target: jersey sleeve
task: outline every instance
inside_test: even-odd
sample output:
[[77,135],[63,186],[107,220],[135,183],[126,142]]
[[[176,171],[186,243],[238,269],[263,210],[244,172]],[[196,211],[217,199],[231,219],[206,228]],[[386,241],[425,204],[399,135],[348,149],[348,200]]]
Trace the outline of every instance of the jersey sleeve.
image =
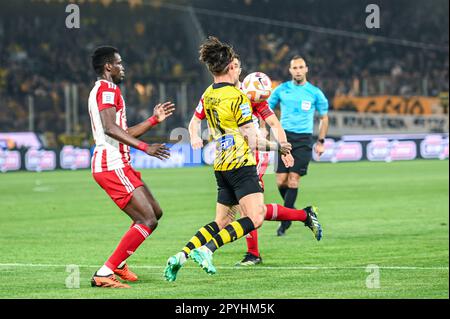
[[121,95],[119,90],[118,90],[116,86],[112,86],[107,84],[103,84],[99,87],[96,98],[99,111],[101,111],[105,109],[114,107],[116,109],[119,104],[119,100]]
[[199,102],[195,110],[195,111],[194,115],[199,119],[201,120],[205,119],[205,113],[203,101],[203,97],[202,97]]
[[252,102],[253,113],[254,113],[263,120],[274,114],[274,113],[269,106],[269,103],[266,101],[262,101],[264,102],[256,103]]
[[249,123],[253,123],[252,112],[252,108],[251,103],[247,96],[243,94],[239,95],[233,102],[232,100],[232,108],[237,125],[240,127]]
[[326,115],[328,112],[329,105],[328,100],[325,96],[323,92],[319,89],[316,94],[316,96],[315,107],[319,114],[322,115]]
[[280,101],[280,93],[281,85],[280,85],[274,89],[271,95],[267,101],[268,101],[268,105],[272,110],[276,108]]

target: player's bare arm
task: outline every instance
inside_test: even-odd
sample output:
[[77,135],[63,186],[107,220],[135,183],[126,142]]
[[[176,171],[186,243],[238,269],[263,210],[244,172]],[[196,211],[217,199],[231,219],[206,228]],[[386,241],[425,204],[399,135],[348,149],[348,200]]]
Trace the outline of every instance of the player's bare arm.
[[128,128],[127,132],[132,136],[137,138],[143,135],[149,130],[172,115],[175,109],[175,105],[171,102],[166,102],[164,103],[160,103],[156,105],[154,109],[153,116],[146,120],[132,127]]
[[[285,132],[280,123],[276,115],[274,114],[266,118],[265,121],[270,127],[273,132],[275,133],[275,137],[280,144],[283,143],[288,143],[287,138]],[[289,152],[288,154],[282,155],[282,160],[285,166],[288,167],[293,167],[294,163],[294,157]]]
[[270,127],[273,132],[275,133],[275,137],[279,143],[286,142],[287,142],[287,138],[284,130],[281,125],[281,124],[275,114],[273,114],[266,118],[265,121]]
[[139,149],[150,155],[162,160],[170,157],[169,149],[163,144],[154,144],[148,145],[142,142],[128,133],[115,123],[116,114],[116,110],[113,108],[108,108],[100,111],[100,116],[104,130],[105,134],[114,139],[129,146]]
[[281,154],[285,155],[289,154],[292,148],[291,144],[286,142],[281,143],[277,144],[266,139],[259,135],[256,130],[253,123],[249,123],[240,127],[239,128],[240,132],[246,140],[249,146],[252,150],[265,151],[274,151],[278,150]]
[[325,138],[327,134],[328,130],[329,122],[328,115],[324,115],[320,118],[319,129],[318,141],[316,144],[315,149],[314,149],[318,156],[320,156],[324,153],[325,149],[324,143],[322,142]]
[[193,149],[199,149],[203,147],[203,141],[200,134],[201,134],[201,120],[194,115],[196,114],[194,114],[191,119],[188,129],[190,135],[191,145]]
[[265,121],[261,119],[259,120],[261,135],[266,138],[267,137],[269,133],[266,127],[266,121]]

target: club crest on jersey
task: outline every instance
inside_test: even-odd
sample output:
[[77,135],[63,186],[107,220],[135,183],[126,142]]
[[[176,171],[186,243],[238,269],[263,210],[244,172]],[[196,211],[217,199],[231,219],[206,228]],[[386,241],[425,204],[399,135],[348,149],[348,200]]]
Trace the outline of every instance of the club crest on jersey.
[[218,140],[218,150],[226,150],[233,146],[235,144],[233,135],[225,135]]
[[102,95],[102,104],[114,104],[115,97],[115,93],[113,92],[103,92]]
[[311,108],[312,103],[309,101],[302,101],[301,106],[302,110],[307,111],[309,111]]
[[241,104],[240,107],[242,114],[243,117],[247,117],[251,115],[251,111],[250,106],[248,103],[244,103],[246,104]]

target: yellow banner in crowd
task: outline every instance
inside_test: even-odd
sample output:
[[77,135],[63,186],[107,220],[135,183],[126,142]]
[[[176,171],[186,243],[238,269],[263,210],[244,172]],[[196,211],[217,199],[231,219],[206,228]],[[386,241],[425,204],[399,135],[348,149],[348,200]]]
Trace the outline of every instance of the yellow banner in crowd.
[[419,96],[415,97],[388,96],[360,97],[338,96],[333,99],[333,106],[335,110],[348,111],[354,111],[364,113],[376,113],[399,114],[410,114],[415,115],[439,113],[441,108],[441,102],[440,98]]

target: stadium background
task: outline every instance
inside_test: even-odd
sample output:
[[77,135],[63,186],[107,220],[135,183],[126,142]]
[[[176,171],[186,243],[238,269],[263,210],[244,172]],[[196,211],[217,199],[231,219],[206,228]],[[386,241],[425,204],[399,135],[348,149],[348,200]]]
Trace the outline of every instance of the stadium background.
[[[16,203],[36,200],[22,198],[17,194],[29,184],[39,197],[49,187],[63,190],[71,182],[68,175],[26,175],[10,172],[19,170],[40,171],[59,169],[75,170],[89,167],[90,149],[93,144],[87,107],[87,97],[95,79],[90,63],[90,55],[95,47],[102,44],[111,44],[119,49],[124,60],[127,76],[122,90],[126,99],[128,123],[136,123],[150,117],[154,105],[160,101],[176,101],[177,109],[172,117],[142,138],[149,142],[162,141],[173,144],[172,159],[165,164],[133,151],[133,164],[138,168],[166,168],[159,173],[155,170],[143,171],[148,178],[158,177],[157,185],[162,188],[163,203],[171,194],[161,183],[169,176],[184,175],[194,183],[196,172],[210,174],[207,168],[168,168],[186,166],[201,166],[211,161],[211,149],[207,147],[203,154],[190,149],[185,130],[201,93],[212,79],[198,61],[198,44],[208,35],[214,35],[232,44],[243,59],[244,74],[254,71],[266,72],[276,84],[289,79],[288,65],[291,55],[302,54],[309,64],[309,81],[323,89],[330,102],[330,132],[327,142],[327,150],[320,162],[352,162],[344,164],[313,164],[309,187],[320,193],[320,181],[333,184],[332,176],[318,173],[321,168],[343,179],[354,170],[364,174],[366,170],[379,172],[380,180],[376,187],[401,184],[407,194],[410,170],[421,173],[416,182],[429,181],[427,192],[417,190],[417,196],[435,199],[436,217],[440,224],[431,240],[437,244],[432,267],[445,265],[435,274],[438,288],[421,295],[421,286],[411,295],[393,293],[379,296],[448,297],[448,188],[447,184],[448,176],[448,75],[449,65],[448,42],[448,1],[397,0],[393,1],[261,0],[203,0],[51,1],[1,1],[0,6],[0,171],[0,186],[3,196],[0,212],[3,226],[7,225]],[[380,29],[368,29],[365,23],[368,3],[380,5]],[[71,2],[80,7],[80,28],[66,28],[66,7]],[[7,251],[2,252],[3,266],[27,260]],[[214,186],[207,181],[201,197],[210,202],[214,197]],[[20,232],[13,234],[2,228],[4,246],[21,237]],[[88,170],[81,170],[75,178],[82,185],[89,183]],[[364,193],[360,209],[372,204],[371,193]],[[49,212],[46,203],[35,212],[45,217]],[[278,201],[274,188],[267,193],[270,200]],[[16,292],[1,297],[29,296],[25,293]],[[306,191],[305,198],[325,201]],[[396,206],[406,205],[405,198],[399,196]],[[306,296],[299,294],[274,294],[280,297]],[[343,296],[374,296],[349,292]],[[273,177],[269,174],[267,183],[274,185]],[[57,186],[52,184],[58,177],[63,181]],[[199,195],[193,189],[188,200]],[[402,163],[372,163],[361,160]],[[107,201],[98,191],[98,201]],[[45,295],[38,291],[31,295],[41,297]],[[409,217],[402,215],[399,221],[404,222]],[[203,205],[197,198],[192,205]],[[52,263],[50,256],[43,262]],[[394,177],[397,171],[405,174]],[[172,296],[165,291],[161,296]],[[402,161],[417,160],[411,164]]]

